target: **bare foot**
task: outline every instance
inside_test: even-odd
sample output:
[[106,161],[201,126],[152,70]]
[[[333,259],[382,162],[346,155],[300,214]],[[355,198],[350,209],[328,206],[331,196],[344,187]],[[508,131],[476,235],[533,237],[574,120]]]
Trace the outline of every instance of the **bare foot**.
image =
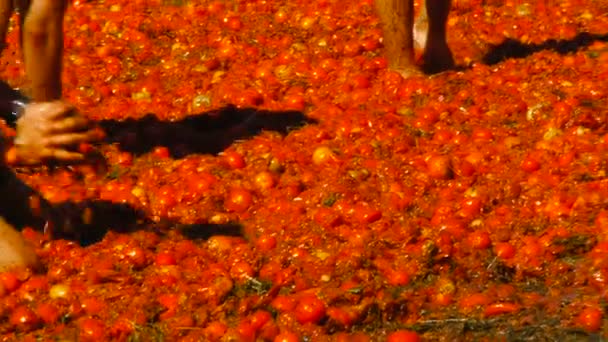
[[415,21],[413,31],[415,49],[419,51],[423,51],[422,56],[424,72],[431,74],[438,73],[450,69],[454,67],[454,61],[452,53],[447,44],[445,35],[437,32],[430,32],[429,20],[425,3],[424,1],[420,12]]
[[421,69],[415,66],[411,66],[413,67],[397,68],[392,68],[391,70],[400,74],[404,79],[415,77],[424,76],[424,74]]
[[6,271],[14,268],[23,267],[31,268],[36,270],[40,268],[40,264],[36,255],[33,247],[24,239],[22,235],[3,219],[0,216],[0,272]]
[[448,70],[454,67],[454,61],[452,53],[447,44],[447,42],[439,40],[433,40],[429,39],[425,48],[423,55],[423,60],[424,66],[423,68],[426,73],[433,74]]

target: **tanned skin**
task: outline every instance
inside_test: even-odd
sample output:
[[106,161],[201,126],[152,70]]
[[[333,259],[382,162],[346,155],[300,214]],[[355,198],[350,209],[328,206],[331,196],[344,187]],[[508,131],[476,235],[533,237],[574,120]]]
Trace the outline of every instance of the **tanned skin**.
[[[447,43],[446,26],[452,0],[426,0],[420,15],[420,20],[414,24],[414,0],[375,0],[376,7],[383,29],[384,35],[383,39],[386,53],[389,63],[389,68],[406,77],[428,73],[437,73],[452,68],[454,64],[453,57]],[[415,45],[424,48],[422,66],[416,65],[414,50]]]
[[[73,106],[62,100],[61,78],[63,49],[63,21],[66,4],[65,0],[18,0],[17,4],[21,20],[21,43],[30,95],[32,102],[27,105],[17,123],[15,140],[16,162],[25,165],[37,165],[53,162],[67,163],[84,161],[86,156],[77,149],[78,144],[94,141],[99,136],[91,127],[87,119],[78,113]],[[5,218],[0,216],[0,272],[15,267],[25,267],[38,268],[39,262],[31,246],[24,240],[22,236]],[[0,0],[0,31],[2,47],[5,41],[13,8],[13,0]],[[9,194],[5,191],[11,186],[0,178],[0,195],[5,196]],[[0,158],[0,171],[10,172],[3,158]],[[0,152],[5,146],[0,138]]]

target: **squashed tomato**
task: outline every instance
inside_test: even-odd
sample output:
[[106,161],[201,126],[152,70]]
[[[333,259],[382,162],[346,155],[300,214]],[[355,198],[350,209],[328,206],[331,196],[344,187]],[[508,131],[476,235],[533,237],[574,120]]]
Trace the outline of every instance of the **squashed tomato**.
[[[40,194],[18,198],[22,187],[5,184],[7,221],[48,214],[45,199],[70,222],[48,224],[76,242],[42,235],[36,219],[22,232],[45,266],[40,274],[16,268],[0,273],[0,340],[32,341],[48,335],[58,340],[122,341],[135,340],[198,341],[381,341],[529,339],[535,337],[551,340],[585,339],[608,335],[603,304],[608,298],[608,183],[606,179],[608,45],[601,36],[608,28],[603,1],[559,0],[548,6],[547,1],[453,1],[446,25],[448,42],[459,70],[405,78],[390,69],[384,45],[387,41],[373,1],[287,0],[231,1],[205,0],[176,1],[76,0],[66,9],[62,81],[63,98],[101,129],[98,142],[72,147],[95,158],[95,164],[14,169],[19,179]],[[29,87],[20,46],[19,19],[11,20],[0,65],[0,78],[25,91]],[[17,162],[17,149],[8,141],[5,150],[8,163]],[[0,123],[1,133],[9,141],[17,134],[14,129]],[[414,1],[415,13],[421,13],[424,1]],[[423,47],[415,55],[423,62]]]

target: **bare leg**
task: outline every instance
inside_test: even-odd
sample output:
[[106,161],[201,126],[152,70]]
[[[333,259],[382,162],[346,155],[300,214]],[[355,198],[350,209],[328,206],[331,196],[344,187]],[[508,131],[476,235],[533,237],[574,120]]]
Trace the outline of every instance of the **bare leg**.
[[10,18],[12,14],[13,10],[13,0],[0,0],[0,50],[4,49],[6,42],[6,36],[8,29]]
[[33,248],[22,236],[16,229],[4,220],[4,218],[0,217],[0,272],[2,272],[17,267],[24,267],[39,268],[39,263]]
[[428,32],[428,17],[426,7],[426,0],[421,0],[420,7],[420,11],[415,21],[414,26],[414,42],[415,48],[419,50],[423,50],[426,45],[426,41]]
[[[0,159],[0,272],[13,267],[26,267],[39,268],[37,257],[31,245],[24,239],[15,226],[21,227],[26,226],[41,228],[44,222],[43,214],[34,209],[30,200],[33,190],[19,180],[15,174]],[[4,151],[2,138],[0,135],[0,155],[4,155]],[[48,204],[43,201],[42,205]]]
[[61,99],[61,70],[63,46],[63,21],[65,6],[65,0],[22,0],[20,7],[21,14],[24,18],[22,29],[23,35],[23,49],[26,72],[32,87],[32,99],[37,102],[43,102]]
[[413,33],[413,0],[375,0],[377,11],[380,19],[382,23],[384,35],[383,39],[386,52],[389,63],[389,68],[400,73],[405,77],[420,73],[415,63]]
[[423,56],[425,67],[425,71],[431,73],[437,73],[452,68],[454,65],[453,57],[447,43],[446,26],[451,4],[451,0],[426,0],[426,9],[428,16],[428,31],[425,49]]

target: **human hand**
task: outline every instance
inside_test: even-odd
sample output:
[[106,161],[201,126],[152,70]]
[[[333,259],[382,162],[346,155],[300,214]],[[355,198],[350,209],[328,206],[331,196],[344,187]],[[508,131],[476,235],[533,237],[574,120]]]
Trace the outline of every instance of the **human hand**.
[[90,128],[89,121],[78,113],[73,107],[62,101],[53,101],[51,102],[31,103],[26,106],[23,115],[18,119],[16,127],[16,137],[14,143],[16,151],[16,163],[24,165],[34,165],[52,161],[57,161],[66,163],[84,161],[87,155],[78,149],[79,145],[92,142],[100,138],[99,132]]

